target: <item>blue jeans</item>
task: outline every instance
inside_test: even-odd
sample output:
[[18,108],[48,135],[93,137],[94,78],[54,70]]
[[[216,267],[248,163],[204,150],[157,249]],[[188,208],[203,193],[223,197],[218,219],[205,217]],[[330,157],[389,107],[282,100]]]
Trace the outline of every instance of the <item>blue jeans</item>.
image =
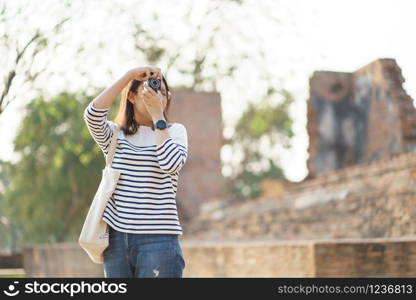
[[125,278],[134,277],[132,278],[145,277],[159,278],[166,277],[182,277],[182,272],[185,267],[185,263],[181,247],[178,239],[178,235],[170,234],[140,234],[126,233],[115,230],[109,225],[109,246],[103,251],[104,261],[104,274],[105,278]]

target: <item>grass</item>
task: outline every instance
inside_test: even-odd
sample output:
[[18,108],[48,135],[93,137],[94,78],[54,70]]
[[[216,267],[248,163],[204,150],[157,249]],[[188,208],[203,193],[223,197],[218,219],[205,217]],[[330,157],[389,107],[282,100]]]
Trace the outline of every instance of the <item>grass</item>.
[[4,275],[0,275],[0,278],[25,278],[25,275],[21,274],[16,274],[6,275],[2,274]]

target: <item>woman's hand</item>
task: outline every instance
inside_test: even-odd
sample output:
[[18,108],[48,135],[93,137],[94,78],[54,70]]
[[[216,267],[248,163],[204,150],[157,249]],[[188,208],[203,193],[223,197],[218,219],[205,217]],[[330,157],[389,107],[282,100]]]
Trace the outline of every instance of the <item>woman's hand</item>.
[[142,67],[134,68],[130,70],[127,72],[132,80],[135,79],[135,80],[144,81],[149,79],[150,78],[158,78],[156,77],[162,78],[161,68],[150,66],[145,66],[147,67]]
[[160,92],[156,93],[148,84],[146,80],[139,92],[141,94],[144,104],[148,111],[154,122],[160,119],[164,119],[163,112],[163,97]]

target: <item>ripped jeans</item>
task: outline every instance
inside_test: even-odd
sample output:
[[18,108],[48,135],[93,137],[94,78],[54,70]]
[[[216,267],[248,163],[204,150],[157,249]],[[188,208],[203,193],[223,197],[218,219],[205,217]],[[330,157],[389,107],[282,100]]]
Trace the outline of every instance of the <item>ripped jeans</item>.
[[178,239],[178,235],[170,234],[140,234],[126,233],[115,230],[109,225],[109,246],[103,251],[104,261],[104,274],[105,278],[127,278],[132,277],[136,278],[143,277],[159,278],[166,277],[182,277],[182,272],[185,267],[185,263],[181,247]]

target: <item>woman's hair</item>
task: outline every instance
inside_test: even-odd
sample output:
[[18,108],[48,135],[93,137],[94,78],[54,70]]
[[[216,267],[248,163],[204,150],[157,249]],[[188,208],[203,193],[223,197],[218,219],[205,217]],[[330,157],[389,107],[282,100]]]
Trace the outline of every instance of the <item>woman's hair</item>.
[[[122,91],[121,94],[119,109],[114,121],[118,125],[120,126],[124,133],[124,134],[128,135],[136,133],[140,125],[136,121],[134,117],[134,108],[132,103],[128,100],[128,96],[129,92],[134,92],[132,93],[137,94],[139,86],[144,82],[135,79],[130,81]],[[168,111],[170,106],[171,99],[171,95],[169,87],[164,76],[162,76],[163,83],[165,84],[167,101],[166,107],[163,113],[165,120],[169,123],[167,116]]]

